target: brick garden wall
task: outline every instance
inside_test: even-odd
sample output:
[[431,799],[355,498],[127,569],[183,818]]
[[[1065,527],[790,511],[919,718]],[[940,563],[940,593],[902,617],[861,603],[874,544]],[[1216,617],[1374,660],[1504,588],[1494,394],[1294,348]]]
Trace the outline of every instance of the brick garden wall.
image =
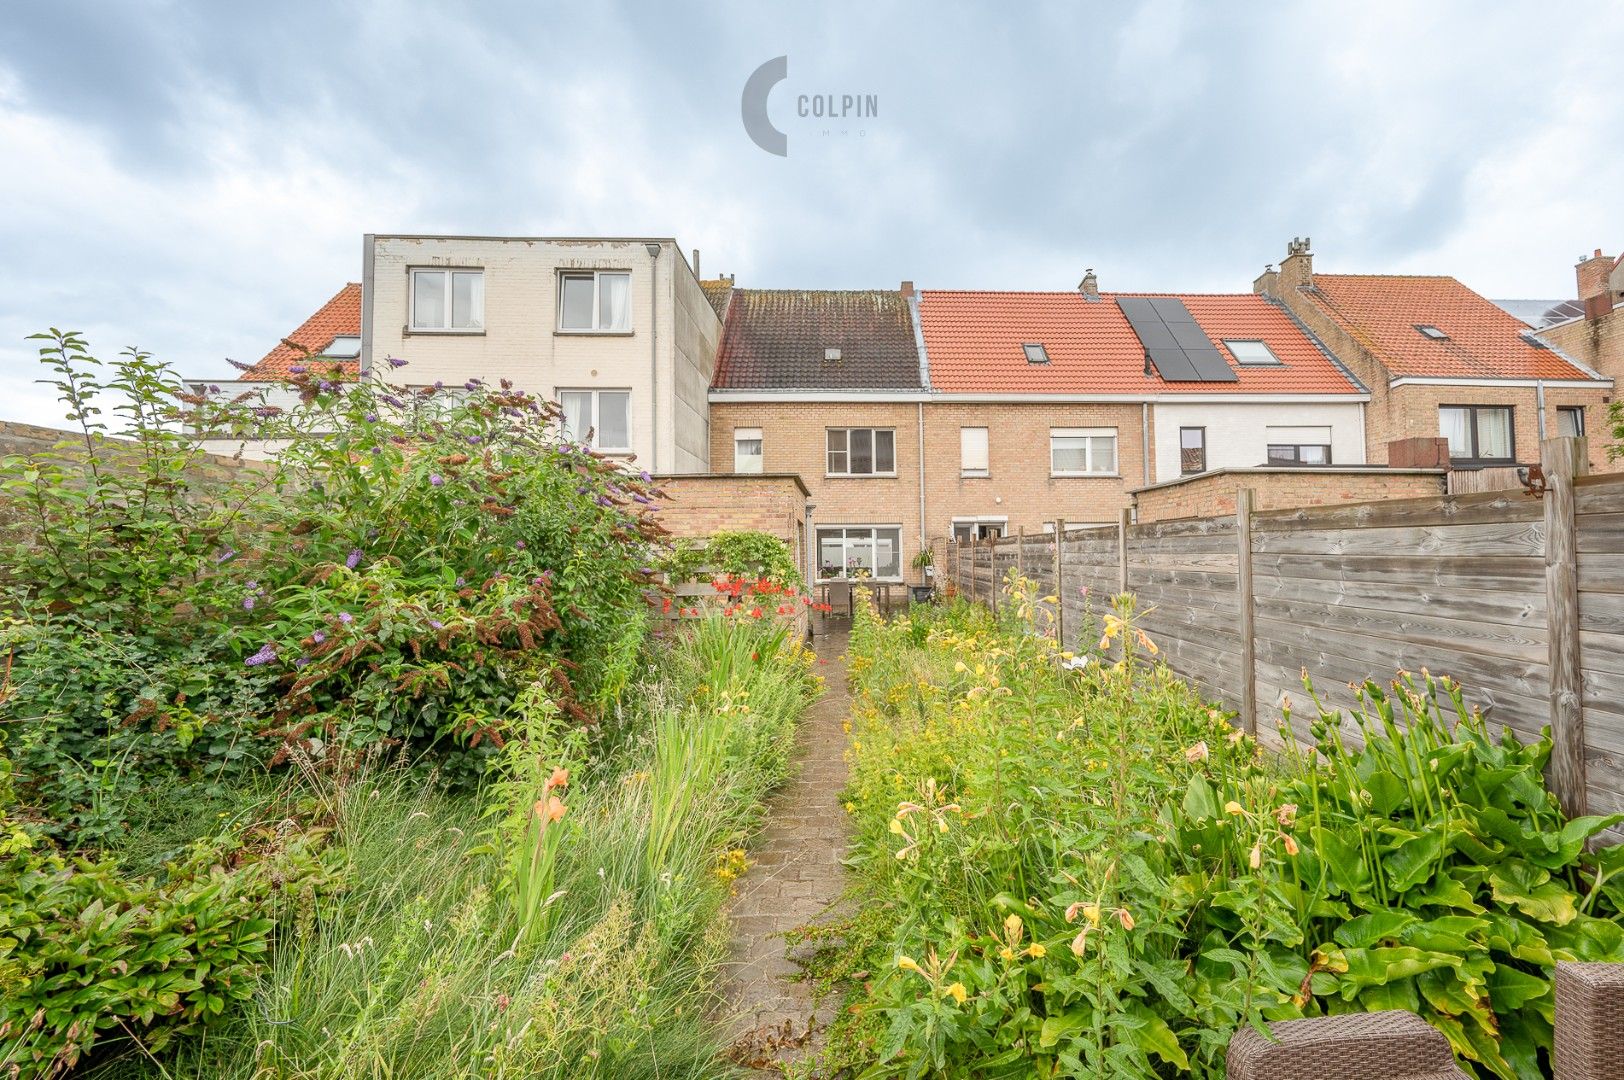
[[1198,517],[1218,517],[1235,514],[1235,492],[1244,486],[1255,491],[1255,508],[1260,511],[1441,495],[1446,493],[1447,469],[1422,469],[1352,468],[1346,469],[1262,468],[1254,469],[1219,470],[1139,489],[1132,493],[1139,523]]
[[789,547],[798,567],[806,568],[805,525],[806,489],[797,476],[788,474],[715,474],[701,475],[657,476],[657,482],[670,501],[658,514],[660,522],[676,539],[700,539],[722,531],[759,531],[778,537]]

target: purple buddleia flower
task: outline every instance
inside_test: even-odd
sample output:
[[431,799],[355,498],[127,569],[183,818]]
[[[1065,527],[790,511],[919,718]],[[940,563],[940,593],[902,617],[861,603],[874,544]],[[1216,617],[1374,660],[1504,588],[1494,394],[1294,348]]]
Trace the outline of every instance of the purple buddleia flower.
[[326,641],[325,631],[317,630],[311,636],[314,643],[319,645]]
[[640,477],[643,482],[648,483],[652,482],[652,477],[650,473],[645,470],[639,473]]
[[256,604],[256,597],[251,594],[244,597],[242,601],[242,607],[244,611],[252,611]]
[[384,395],[380,398],[386,403],[398,408],[404,408],[405,404],[403,400],[396,396],[392,395]]
[[309,658],[301,656],[294,661],[294,666],[297,668],[302,668],[308,665],[310,662]]
[[217,556],[215,560],[217,564],[221,564],[235,557],[238,553],[233,549],[227,548],[221,554]]
[[527,546],[525,541],[521,539],[516,542],[516,548],[519,550],[524,550]]
[[293,374],[303,374],[309,369],[304,365],[291,365],[288,370]]
[[348,569],[353,570],[358,566],[363,556],[361,549],[355,548],[350,551],[344,563]]
[[469,435],[467,438],[467,442],[471,445],[478,445],[481,441],[481,437],[477,435]]
[[370,448],[370,452],[374,454],[379,454],[383,452],[383,446],[375,445]]
[[460,589],[464,587],[466,583],[465,578],[459,575],[455,580],[455,587]]
[[226,358],[226,362],[239,370],[246,372],[252,370],[253,365],[239,361],[230,358]]
[[653,500],[641,494],[634,494],[633,499],[637,502],[644,505],[652,505]]
[[244,666],[257,667],[275,660],[277,655],[274,644],[267,642],[254,654],[244,659]]
[[433,385],[434,390],[438,390],[443,389],[443,381],[440,380],[436,380]]
[[278,407],[261,405],[253,408],[253,413],[261,418],[271,418],[280,414],[282,410]]
[[211,383],[208,387],[208,393],[217,395],[222,392],[220,386]]
[[469,379],[464,385],[466,390],[471,391],[475,391],[480,385],[480,380],[476,379]]
[[589,486],[585,485],[579,485],[576,491],[580,494],[585,494],[590,493],[591,490]]
[[436,473],[430,475],[429,480],[430,484],[435,487],[442,487],[444,483],[443,477]]
[[347,612],[341,612],[338,617],[340,622],[347,625],[353,622],[353,616]]
[[386,358],[387,364],[393,368],[398,368],[406,366],[408,362],[400,358],[391,356]]
[[443,629],[443,624],[441,621],[434,619],[430,619],[429,624],[432,628],[438,630]]
[[603,507],[612,507],[615,505],[613,501],[605,495],[601,495],[601,494],[596,497],[597,504]]
[[337,388],[333,382],[326,380],[321,380],[319,384],[319,388],[324,391],[331,391]]
[[541,576],[536,576],[531,583],[535,586],[542,586],[545,582],[545,578]]
[[376,423],[379,419],[377,414],[368,412],[365,416],[365,420],[370,423]]

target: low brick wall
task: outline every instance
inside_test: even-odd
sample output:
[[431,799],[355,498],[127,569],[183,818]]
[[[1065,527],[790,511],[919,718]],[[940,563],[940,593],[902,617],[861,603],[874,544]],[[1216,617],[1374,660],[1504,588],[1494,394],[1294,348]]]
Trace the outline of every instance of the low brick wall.
[[722,531],[760,531],[783,539],[803,572],[807,564],[805,513],[808,491],[798,474],[690,474],[657,476],[657,483],[670,499],[658,516],[661,523],[676,538],[704,538]]
[[[0,420],[0,457],[14,455],[27,456],[51,450],[59,444],[67,443],[70,451],[83,451],[83,433],[35,425]],[[195,474],[205,478],[224,479],[237,470],[245,468],[263,468],[262,462],[212,453],[204,453],[195,462]],[[98,446],[112,451],[115,458],[124,450],[134,450],[137,444],[131,440],[104,436],[95,436]]]
[[1448,470],[1431,468],[1331,467],[1318,468],[1288,467],[1215,470],[1130,491],[1140,523],[1192,517],[1216,517],[1235,513],[1237,489],[1248,486],[1254,490],[1256,510],[1285,509],[1445,494]]

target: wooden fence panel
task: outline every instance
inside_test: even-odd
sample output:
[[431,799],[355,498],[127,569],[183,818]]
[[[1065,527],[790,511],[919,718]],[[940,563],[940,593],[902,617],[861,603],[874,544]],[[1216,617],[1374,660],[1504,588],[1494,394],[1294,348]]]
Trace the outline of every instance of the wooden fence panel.
[[1058,565],[1054,536],[1031,536],[984,551],[976,598],[989,603],[994,582],[1014,565],[1060,602],[1068,646],[1096,634],[1123,577],[1136,600],[1139,626],[1156,642],[1170,668],[1245,719],[1254,715],[1260,739],[1279,746],[1282,713],[1291,706],[1290,736],[1305,744],[1315,709],[1301,682],[1306,672],[1325,706],[1347,713],[1355,705],[1354,687],[1370,679],[1385,687],[1401,671],[1447,675],[1461,684],[1466,703],[1527,740],[1549,725],[1556,745],[1550,783],[1571,812],[1624,812],[1624,475],[1585,476],[1583,440],[1555,439],[1542,444],[1542,464],[1552,487],[1538,497],[1498,476],[1484,490],[1463,479],[1448,496],[1259,512],[1234,516],[1088,529],[1061,529]]

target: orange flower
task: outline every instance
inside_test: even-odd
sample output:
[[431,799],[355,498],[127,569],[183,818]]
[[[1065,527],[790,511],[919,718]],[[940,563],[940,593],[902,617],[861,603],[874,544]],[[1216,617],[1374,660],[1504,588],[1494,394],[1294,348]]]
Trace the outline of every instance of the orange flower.
[[555,767],[545,785],[545,790],[550,791],[567,786],[569,777],[568,769],[560,767]]
[[546,810],[546,817],[549,823],[555,823],[562,820],[566,813],[567,808],[563,802],[555,796],[550,796],[547,801]]

